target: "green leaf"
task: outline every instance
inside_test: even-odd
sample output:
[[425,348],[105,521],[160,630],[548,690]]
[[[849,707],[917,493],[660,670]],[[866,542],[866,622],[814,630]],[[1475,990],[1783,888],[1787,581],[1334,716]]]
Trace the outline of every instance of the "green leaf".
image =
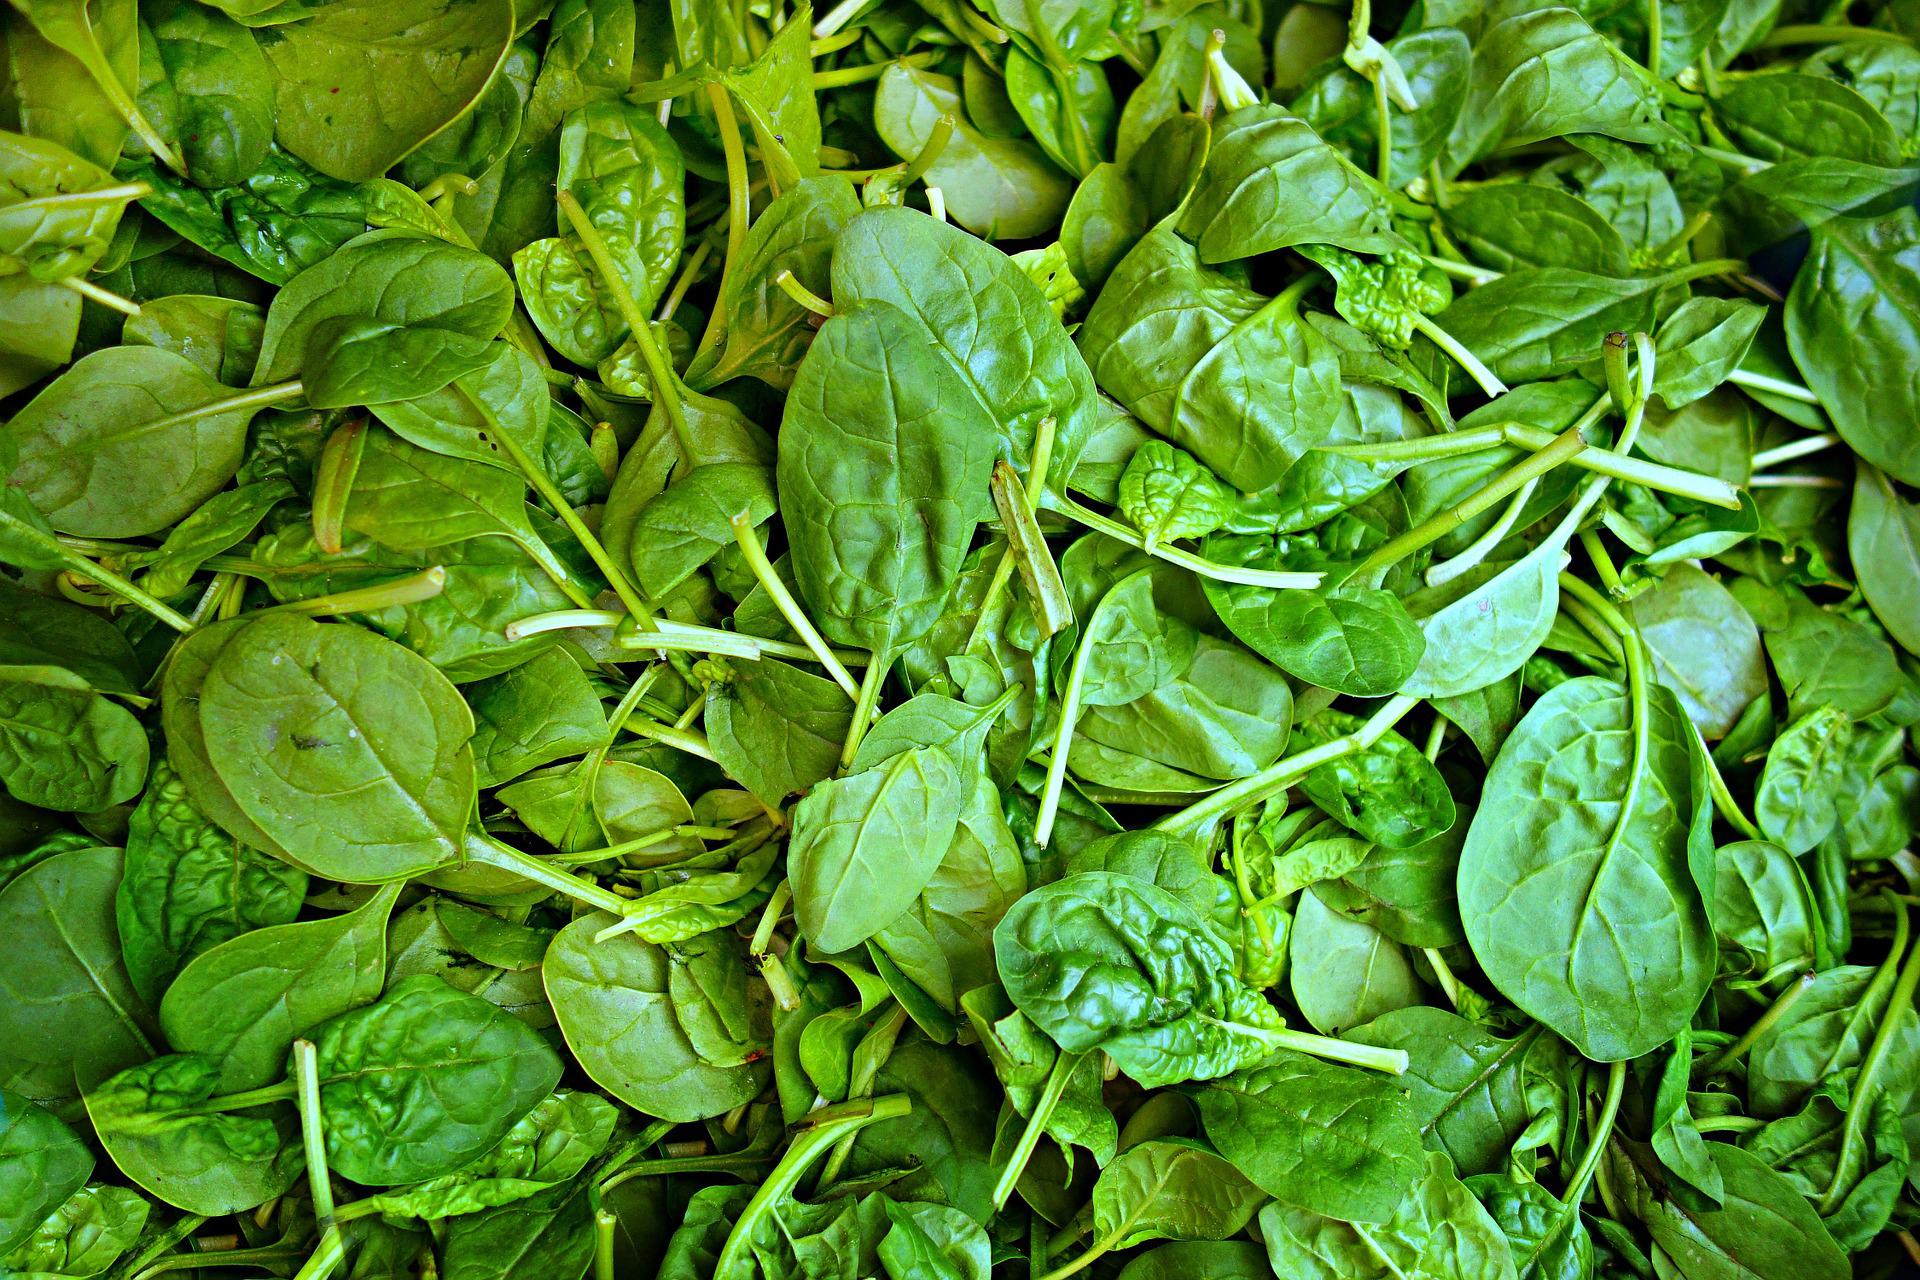
[[1261,1190],[1300,1210],[1356,1222],[1390,1223],[1425,1164],[1415,1113],[1394,1083],[1373,1074],[1288,1051],[1278,1051],[1267,1063],[1206,1084],[1195,1096],[1203,1129],[1216,1148]]
[[1391,1216],[1377,1224],[1340,1220],[1338,1216],[1275,1202],[1261,1212],[1260,1221],[1274,1273],[1314,1280],[1354,1280],[1378,1274],[1383,1260],[1393,1273],[1409,1277],[1448,1277],[1457,1280],[1514,1280],[1516,1270],[1506,1237],[1470,1191],[1454,1175],[1445,1156],[1430,1152]]
[[1069,1052],[1103,1051],[1144,1087],[1222,1076],[1276,1053],[1281,1019],[1267,1002],[1236,979],[1230,948],[1180,899],[1148,882],[1110,871],[1075,874],[1031,892],[1017,902],[995,930],[995,955],[1001,979],[1015,1005]]
[[10,482],[24,491],[57,531],[93,537],[132,537],[157,532],[177,522],[226,485],[240,465],[249,421],[258,404],[232,403],[235,395],[187,358],[157,347],[125,346],[96,351],[78,361],[16,414],[9,428],[21,456]]
[[948,115],[955,121],[951,138],[926,173],[926,181],[944,192],[954,221],[977,234],[992,239],[1021,239],[1038,235],[1054,226],[1072,194],[1069,180],[1029,141],[993,138],[978,132],[964,114],[957,80],[903,63],[888,67],[880,79],[873,105],[876,131],[894,154],[911,161],[928,143],[939,120]]
[[315,1039],[330,1164],[341,1176],[371,1186],[394,1186],[452,1174],[495,1146],[560,1081],[561,1060],[542,1036],[506,1012],[435,977],[421,976],[397,983],[378,1003],[339,1015],[321,1027]]
[[1811,251],[1790,292],[1785,314],[1787,338],[1794,360],[1843,439],[1862,459],[1905,483],[1920,483],[1920,453],[1902,424],[1911,422],[1920,406],[1910,379],[1903,372],[1920,346],[1920,222],[1911,210],[1882,219],[1834,218],[1815,229]]
[[234,634],[207,672],[199,706],[209,760],[248,817],[300,865],[332,878],[371,883],[402,879],[458,858],[474,796],[471,712],[452,686],[428,662],[365,630],[283,614],[259,618]]
[[[1651,1051],[1687,1025],[1714,974],[1714,951],[1705,898],[1711,812],[1702,760],[1681,708],[1664,687],[1655,687],[1639,711],[1619,686],[1596,676],[1560,683],[1540,698],[1505,742],[1490,772],[1460,859],[1460,910],[1474,954],[1496,989],[1597,1061],[1616,1061]],[[1633,746],[1636,732],[1646,735],[1644,757]]]
[[[275,129],[279,144],[327,175],[352,182],[378,177],[470,108],[499,67],[514,34],[514,10],[510,0],[339,0],[316,9],[307,21],[266,28],[258,39],[275,75]],[[340,111],[341,99],[364,106],[355,112]]]
[[377,999],[385,977],[386,924],[399,891],[388,886],[356,910],[330,919],[274,925],[247,932],[211,948],[188,963],[168,988],[158,1013],[168,1040],[179,1051],[202,1055],[217,1065],[219,1092],[236,1092],[268,1084],[286,1076],[287,1055],[294,1040],[330,1018]]
[[75,1072],[85,1081],[98,1080],[153,1053],[158,1036],[123,967],[113,922],[114,900],[123,862],[117,848],[86,848],[58,854],[28,869],[0,890],[0,924],[18,950],[18,959],[0,977],[0,1077],[39,1100],[73,1097]]
[[682,1123],[720,1115],[753,1099],[766,1084],[769,1073],[764,1062],[720,1067],[703,1062],[677,1019],[669,996],[670,966],[668,952],[629,933],[598,943],[593,936],[616,918],[597,912],[574,921],[555,937],[543,966],[546,989],[571,1053],[592,1080],[622,1101],[648,1114]]
[[990,440],[967,410],[973,399],[941,355],[920,337],[908,315],[884,303],[872,302],[838,314],[822,328],[792,388],[780,437],[778,488],[795,579],[816,623],[831,641],[872,650],[883,659],[925,633],[938,618],[978,521],[989,515]]
[[862,942],[906,910],[932,878],[952,840],[964,797],[960,762],[946,748],[930,747],[911,749],[871,769],[816,786],[795,808],[788,855],[797,922],[812,944],[825,953],[845,950]]
[[84,1185],[95,1164],[93,1155],[75,1133],[52,1114],[21,1095],[0,1091],[0,1158],[5,1160],[9,1175],[0,1185],[0,1258],[31,1239],[39,1225]]
[[1360,253],[1382,253],[1402,245],[1390,226],[1387,191],[1325,142],[1305,123],[1274,104],[1252,106],[1214,116],[1212,145],[1203,172],[1180,217],[1180,230],[1195,242],[1202,262],[1219,263],[1303,244],[1329,244]]
[[298,1120],[292,1108],[283,1104],[231,1112],[200,1110],[216,1091],[218,1072],[212,1060],[187,1053],[156,1058],[124,1070],[86,1093],[87,1112],[105,1148],[123,1174],[152,1195],[188,1213],[213,1216],[251,1209],[288,1191],[302,1173]]
[[[770,658],[734,666],[732,678],[709,685],[705,715],[709,745],[721,766],[765,804],[777,805],[794,792],[805,792],[833,775],[852,716],[851,704],[839,687],[830,680],[788,664]],[[872,762],[856,758],[856,771],[864,771]],[[863,751],[873,738],[871,731],[862,744]]]

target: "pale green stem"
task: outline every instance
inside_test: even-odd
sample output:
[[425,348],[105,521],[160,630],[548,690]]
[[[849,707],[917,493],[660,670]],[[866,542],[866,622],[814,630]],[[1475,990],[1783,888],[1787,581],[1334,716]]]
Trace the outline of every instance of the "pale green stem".
[[1004,1208],[1039,1143],[1053,1112],[1057,1107],[1074,1072],[1085,1054],[1058,1052],[1043,1089],[1016,1144],[998,1178],[992,1193],[994,1209],[998,1212]]
[[[816,59],[827,56],[858,43],[864,38],[862,32],[858,30],[831,31],[829,34],[812,39],[809,44],[809,59]],[[868,0],[851,0],[856,5],[863,5]],[[846,5],[836,7],[836,12]]]
[[1224,55],[1224,39],[1209,41],[1205,55],[1210,80],[1221,104],[1230,112],[1256,105],[1259,99],[1241,74],[1227,62]]
[[337,1228],[323,1232],[315,1252],[295,1275],[294,1280],[325,1280],[345,1258],[345,1244],[340,1232]]
[[656,722],[635,718],[626,723],[626,730],[637,736],[660,742],[683,752],[713,762],[715,758],[705,736],[690,730],[676,729]]
[[[483,399],[467,391],[456,382],[454,386],[487,424],[493,437],[501,446],[527,482],[553,510],[602,574],[642,630],[650,630],[655,625],[652,610],[601,542],[586,525],[540,464],[530,456],[512,431],[503,427]],[[571,197],[563,193],[562,201],[570,201]]]
[[707,94],[721,141],[727,180],[729,217],[726,247],[716,301],[696,351],[696,356],[719,344],[725,334],[727,320],[725,303],[750,225],[749,181],[743,144],[728,92],[717,84],[708,84]]
[[910,1114],[912,1102],[904,1095],[891,1095],[847,1103],[813,1112],[780,1160],[737,1216],[716,1261],[714,1275],[725,1276],[742,1269],[760,1219],[793,1192],[808,1169],[846,1136],[873,1123]]
[[860,689],[780,577],[761,546],[749,512],[743,511],[731,517],[730,524],[737,544],[752,573],[805,646],[846,694],[857,701]]
[[1262,1033],[1262,1037],[1285,1049],[1396,1075],[1404,1074],[1409,1064],[1409,1056],[1404,1050],[1384,1048],[1317,1034],[1282,1029]]
[[1446,962],[1442,953],[1437,948],[1423,948],[1422,953],[1434,971],[1436,979],[1450,1004],[1458,1011],[1461,1005],[1462,987],[1457,977]]
[[1059,699],[1058,724],[1048,763],[1044,787],[1038,804],[1033,837],[1034,844],[1043,850],[1048,845],[1064,787],[1071,744],[1080,708],[1086,675],[1091,659],[1099,617],[1106,604],[1117,593],[1111,589],[1091,611],[1079,637]]
[[118,574],[76,553],[66,552],[62,555],[63,569],[72,575],[92,582],[122,598],[151,615],[175,631],[186,634],[196,629],[190,620]]
[[561,190],[555,202],[594,263],[601,282],[629,330],[629,334],[647,371],[655,400],[665,415],[685,458],[692,459],[696,454],[681,398],[678,378],[654,337],[649,320],[631,294],[600,233],[570,191]]
[[873,718],[891,659],[891,655],[876,654],[864,671],[855,693],[853,713],[840,757],[840,767],[842,771],[850,768],[866,731]]
[[539,858],[512,847],[482,832],[471,831],[462,848],[467,861],[506,870],[526,880],[597,909],[616,914],[624,913],[631,901],[593,882],[551,865]]
[[831,318],[835,312],[832,304],[809,289],[797,280],[790,269],[783,269],[775,276],[774,283],[796,303],[808,311],[823,318]]
[[[1625,451],[1589,447],[1572,460],[1574,465],[1593,473],[1730,510],[1739,510],[1740,504],[1738,488],[1715,477],[1628,456]],[[1531,450],[1546,448],[1555,438],[1550,432],[1531,426],[1513,424],[1504,428],[1503,435],[1507,443]]]
[[1214,580],[1279,589],[1312,589],[1319,586],[1325,575],[1315,572],[1296,572],[1253,569],[1216,563],[1172,546],[1158,545],[1149,549],[1141,532],[1091,510],[1063,493],[1048,491],[1039,499],[1042,506],[1066,516],[1078,523],[1150,555]]
[[58,279],[57,283],[96,303],[131,317],[138,317],[142,312],[139,304],[77,276],[69,276]]
[[1257,773],[1237,781],[1156,822],[1156,829],[1197,837],[1211,832],[1220,820],[1288,789],[1307,773],[1322,764],[1369,748],[1421,701],[1405,694],[1388,699],[1354,734],[1345,735],[1283,759]]
[[1835,433],[1821,433],[1755,453],[1751,461],[1751,470],[1758,472],[1783,462],[1794,460],[1820,452],[1840,444],[1840,438]]
[[1537,478],[1527,482],[1513,495],[1504,511],[1484,533],[1465,549],[1450,560],[1436,562],[1426,571],[1427,586],[1438,586],[1453,580],[1476,567],[1508,536],[1539,483]]
[[996,462],[989,488],[1030,601],[1041,637],[1051,636],[1074,624],[1071,601],[1037,522],[1029,495],[1011,464],[1003,460]]
[[872,4],[874,0],[842,0],[818,20],[810,33],[815,40],[824,41],[833,37],[849,22]]
[[1441,512],[1379,546],[1353,571],[1353,580],[1376,584],[1395,563],[1445,536],[1587,448],[1578,423],[1557,437],[1551,444],[1523,460],[1451,508]]
[[1741,1035],[1712,1060],[1694,1069],[1695,1077],[1710,1076],[1725,1069],[1741,1058],[1795,1006],[1813,987],[1817,975],[1810,970],[1787,987],[1762,1015]]
[[1472,454],[1498,448],[1507,443],[1505,431],[1509,423],[1428,435],[1405,440],[1317,446],[1317,451],[1372,462],[1422,462]]
[[1505,394],[1509,388],[1475,355],[1428,317],[1416,312],[1413,317],[1413,328],[1424,335],[1468,373],[1490,399]]
[[1798,45],[1836,43],[1851,41],[1873,41],[1911,45],[1913,41],[1909,35],[1894,30],[1841,24],[1787,24],[1775,28],[1758,43],[1758,48],[1777,48]]
[[1749,840],[1760,840],[1764,838],[1754,822],[1746,815],[1728,787],[1697,726],[1693,726],[1694,735],[1708,772],[1710,793],[1713,805],[1717,813]]
[[1472,285],[1482,285],[1501,278],[1504,273],[1448,258],[1431,255],[1422,255],[1426,264],[1448,275],[1465,281]]
[[934,52],[920,52],[878,63],[835,68],[831,70],[814,72],[810,80],[815,92],[863,83],[878,79],[890,68],[897,65],[919,68],[930,66],[939,58]]
[[681,824],[597,849],[573,851],[545,856],[543,861],[553,866],[570,866],[587,865],[640,852],[671,840],[690,838],[727,840],[737,835],[731,828],[713,827],[696,824]]
[[1916,986],[1920,984],[1920,947],[1915,947],[1907,956],[1894,985],[1884,1015],[1854,1081],[1839,1153],[1831,1179],[1818,1207],[1823,1215],[1833,1214],[1849,1189],[1860,1161],[1865,1129],[1871,1116],[1878,1079],[1894,1049],[1896,1039],[1903,1039],[1908,1015],[1912,1010]]
[[594,1219],[595,1242],[593,1268],[595,1280],[616,1280],[615,1255],[615,1230],[619,1224],[617,1215],[603,1207],[595,1210]]
[[288,612],[314,616],[358,613],[421,602],[438,596],[444,591],[448,575],[444,567],[434,566],[392,582],[297,600],[274,605],[259,612]]
[[1570,1181],[1564,1202],[1570,1212],[1575,1211],[1585,1195],[1586,1189],[1599,1165],[1610,1137],[1624,1091],[1626,1064],[1623,1060],[1609,1063],[1607,1089],[1600,1116],[1593,1126],[1588,1146],[1580,1163]]
[[1765,375],[1737,369],[1727,377],[1734,385],[1815,406],[1821,403],[1818,395],[1804,385],[1791,382]]
[[310,1190],[316,1221],[323,1231],[334,1230],[335,1202],[326,1155],[324,1120],[321,1108],[316,1045],[303,1037],[292,1044],[292,1060]]

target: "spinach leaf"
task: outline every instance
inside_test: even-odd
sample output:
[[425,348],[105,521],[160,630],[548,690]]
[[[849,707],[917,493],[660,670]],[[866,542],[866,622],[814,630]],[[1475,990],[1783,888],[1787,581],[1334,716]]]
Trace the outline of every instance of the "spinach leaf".
[[1664,1042],[1687,1024],[1711,980],[1715,966],[1707,900],[1711,814],[1702,759],[1684,714],[1665,687],[1654,687],[1639,704],[1611,680],[1582,676],[1543,694],[1507,739],[1493,765],[1460,858],[1460,907],[1470,945],[1495,987],[1588,1055],[1603,1061],[1632,1057]]

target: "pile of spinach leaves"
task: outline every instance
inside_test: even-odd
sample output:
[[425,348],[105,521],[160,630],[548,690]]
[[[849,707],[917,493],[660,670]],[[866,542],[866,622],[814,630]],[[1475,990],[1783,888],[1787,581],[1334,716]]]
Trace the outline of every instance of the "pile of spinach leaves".
[[377,1280],[1209,1280],[1821,1280],[1891,1276],[1920,1252],[1920,862],[1910,850],[1920,796],[1920,7],[1907,0],[1356,0],[838,0],[191,0],[8,0],[0,27],[0,1273],[43,1280],[188,1274]]

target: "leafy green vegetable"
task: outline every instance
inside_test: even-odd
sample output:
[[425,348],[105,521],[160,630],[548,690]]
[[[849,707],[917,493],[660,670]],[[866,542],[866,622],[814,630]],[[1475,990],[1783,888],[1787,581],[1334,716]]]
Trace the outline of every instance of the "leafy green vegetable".
[[123,1280],[222,1266],[307,1280],[1074,1280],[1817,1280],[1894,1275],[1920,1222],[1920,866],[1909,853],[1920,825],[1920,381],[1920,22],[1911,3],[1381,4],[1200,0],[10,0],[0,29],[0,928],[16,952],[0,980],[0,1273]]

